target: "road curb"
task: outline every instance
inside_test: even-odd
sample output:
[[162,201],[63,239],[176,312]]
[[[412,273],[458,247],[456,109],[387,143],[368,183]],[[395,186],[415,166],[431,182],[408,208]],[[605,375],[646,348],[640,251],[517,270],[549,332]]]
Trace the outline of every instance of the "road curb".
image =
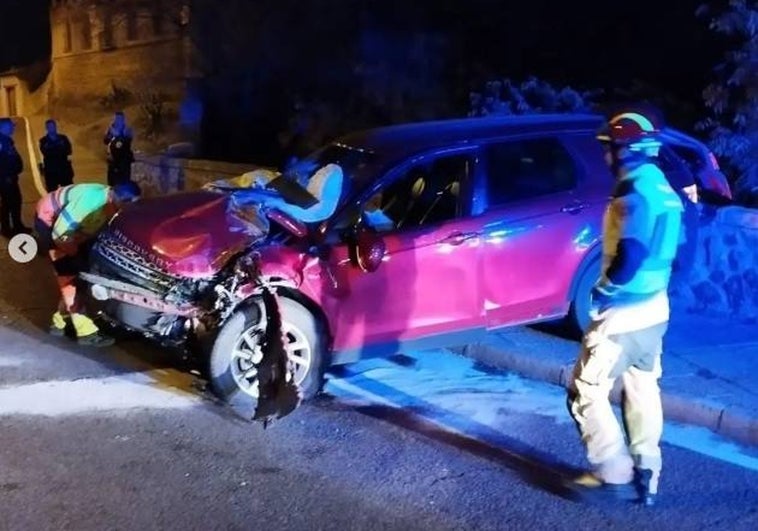
[[[737,410],[704,404],[693,398],[665,392],[665,381],[661,393],[665,419],[706,428],[718,434],[741,443],[758,446],[758,419]],[[566,388],[574,366],[504,351],[488,344],[479,343],[451,349],[455,352],[491,367],[514,372],[531,379],[539,380]],[[616,387],[611,394],[611,401],[617,405],[620,401],[620,388]]]

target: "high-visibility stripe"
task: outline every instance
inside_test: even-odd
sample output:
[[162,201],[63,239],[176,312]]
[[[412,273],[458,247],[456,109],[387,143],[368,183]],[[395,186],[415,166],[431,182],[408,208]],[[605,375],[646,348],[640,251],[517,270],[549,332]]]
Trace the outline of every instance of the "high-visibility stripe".
[[[67,232],[72,229],[76,229],[79,225],[66,209],[71,189],[73,185],[69,185],[55,191],[51,196],[53,208],[57,215],[56,217],[62,217],[67,226],[65,231],[63,233]],[[54,236],[61,236],[62,234],[54,230]]]
[[644,131],[654,131],[655,127],[649,119],[642,115],[638,113],[630,112],[626,112],[628,113],[623,113],[615,117],[612,121],[613,124],[625,118],[630,119],[637,123]]

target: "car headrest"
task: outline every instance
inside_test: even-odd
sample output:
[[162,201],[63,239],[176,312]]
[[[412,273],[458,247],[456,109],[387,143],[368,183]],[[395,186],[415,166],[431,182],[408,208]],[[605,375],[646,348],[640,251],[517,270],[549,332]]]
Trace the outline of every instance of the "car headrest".
[[420,197],[423,193],[426,187],[426,180],[422,177],[418,177],[414,182],[410,190],[412,198],[416,199]]
[[337,201],[342,192],[343,178],[343,172],[340,166],[336,164],[328,164],[317,171],[310,179],[307,185],[307,191],[321,202],[330,202],[335,199],[335,193]]

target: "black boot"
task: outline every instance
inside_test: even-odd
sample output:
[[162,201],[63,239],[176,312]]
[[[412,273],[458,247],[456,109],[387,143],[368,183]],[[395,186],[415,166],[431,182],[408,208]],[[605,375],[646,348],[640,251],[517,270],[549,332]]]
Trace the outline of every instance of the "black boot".
[[639,503],[647,507],[651,507],[655,505],[656,493],[650,492],[650,485],[654,471],[647,469],[639,469],[635,468],[635,475],[634,482],[637,490]]
[[84,336],[77,337],[77,342],[79,345],[93,347],[98,348],[109,347],[115,343],[115,339],[98,331],[94,333]]

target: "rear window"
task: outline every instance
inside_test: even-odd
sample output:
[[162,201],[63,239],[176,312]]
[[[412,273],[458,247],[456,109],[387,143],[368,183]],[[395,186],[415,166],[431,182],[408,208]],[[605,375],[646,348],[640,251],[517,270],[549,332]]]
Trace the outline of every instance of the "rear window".
[[677,191],[696,184],[695,176],[693,171],[685,160],[670,146],[664,146],[660,151],[657,161],[660,168],[664,174],[672,188]]
[[671,149],[685,162],[690,170],[694,172],[698,172],[704,168],[706,164],[701,154],[697,150],[682,146],[676,145],[670,145]]
[[576,164],[572,157],[557,138],[543,138],[504,142],[490,145],[485,148],[485,158],[487,166],[487,195],[488,203],[491,207],[513,202],[571,190],[576,187],[578,178]]

